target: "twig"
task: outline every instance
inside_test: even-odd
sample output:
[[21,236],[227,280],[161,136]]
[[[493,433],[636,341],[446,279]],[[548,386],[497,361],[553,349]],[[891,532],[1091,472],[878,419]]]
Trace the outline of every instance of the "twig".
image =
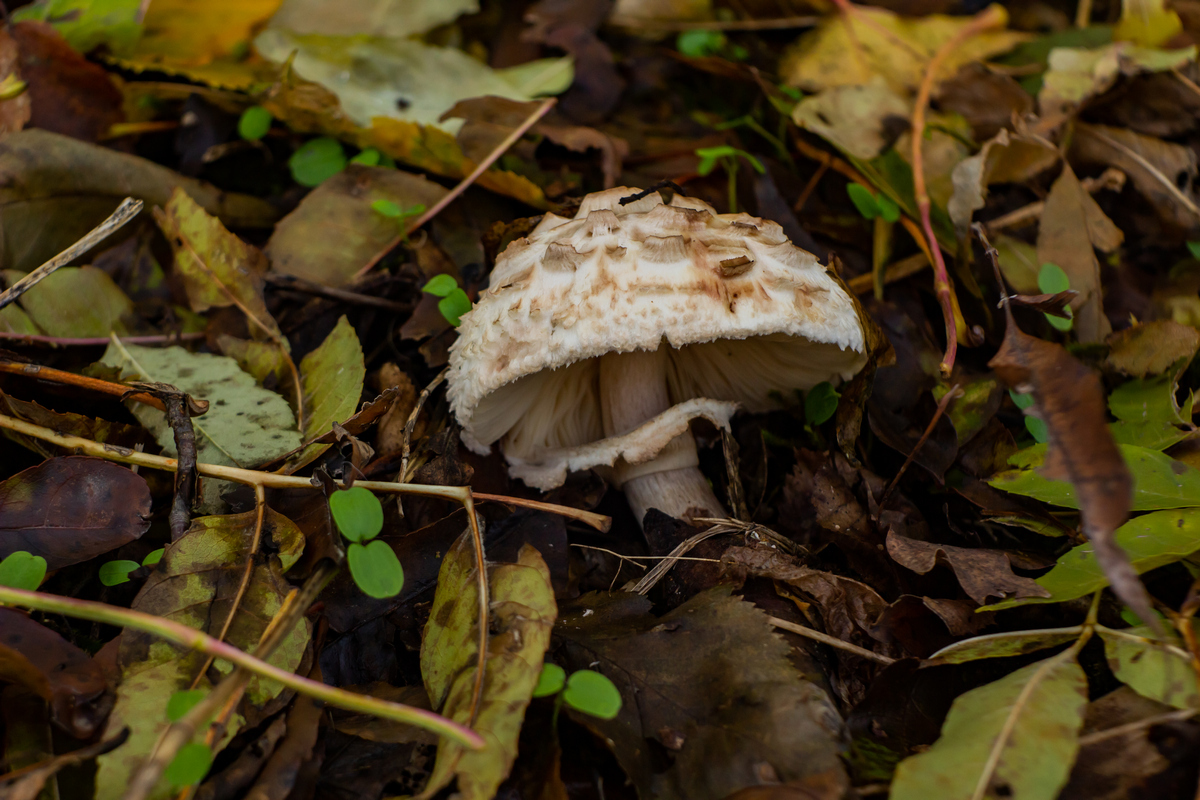
[[878,512],[882,511],[894,489],[919,451],[931,435],[937,423],[941,418],[951,402],[960,395],[960,385],[956,383],[951,388],[943,397],[939,403],[929,423],[912,450],[907,456],[901,467],[886,488],[879,501]]
[[1164,713],[1109,728],[1079,737],[1079,747],[1081,748],[1116,737],[1123,736],[1160,724],[1175,721],[1184,721],[1200,713],[1198,709],[1184,709]]
[[[611,517],[600,514],[579,509],[567,509],[562,506],[529,499],[500,495],[476,492],[472,492],[473,498],[477,501],[489,501],[562,515],[575,519],[603,532],[609,531],[611,527]],[[569,510],[571,514],[564,514],[563,510]]]
[[[0,331],[0,339],[12,340],[17,343],[42,344],[53,346],[96,346],[107,345],[110,341],[109,337],[61,337],[25,334],[7,331]],[[181,342],[203,340],[207,335],[203,332],[182,333],[136,336],[121,336],[122,341],[129,344],[147,345],[164,344],[175,344]]]
[[263,277],[265,281],[278,289],[324,297],[350,304],[374,307],[400,314],[412,313],[412,305],[374,296],[326,286],[309,280],[290,275],[268,273]]
[[912,152],[911,160],[914,184],[914,193],[923,228],[933,257],[935,291],[942,310],[945,324],[946,348],[940,367],[943,376],[949,376],[952,372],[956,356],[958,333],[955,317],[955,304],[944,260],[931,222],[931,204],[926,185],[923,162],[923,147],[925,128],[925,116],[936,76],[942,64],[952,51],[974,36],[1003,23],[1004,11],[1000,6],[989,6],[987,10],[974,19],[940,47],[928,64],[916,98],[911,128]]
[[[896,282],[924,270],[930,263],[924,252],[920,252],[888,265],[884,270],[883,281],[884,285]],[[850,279],[846,284],[854,294],[865,294],[872,291],[874,286],[874,274],[866,273]]]
[[405,225],[403,232],[391,241],[353,276],[353,280],[358,280],[376,266],[379,262],[404,241],[406,237],[427,223],[460,195],[472,184],[556,104],[556,98],[548,98],[506,138],[490,152],[476,168],[440,200],[420,216]]
[[58,269],[88,251],[124,225],[140,212],[143,206],[142,201],[127,197],[108,218],[89,232],[77,242],[18,281],[12,286],[0,294],[0,308],[7,306],[16,300],[25,292]]
[[115,383],[39,365],[7,360],[0,358],[0,373],[8,373],[73,386],[123,399],[132,400],[152,407],[165,412],[165,406],[160,399],[147,392],[130,392],[130,387],[124,384]]
[[176,474],[172,504],[169,514],[169,524],[172,542],[177,541],[186,533],[190,523],[191,508],[198,480],[196,471],[197,451],[194,427],[188,414],[188,399],[185,393],[173,389],[169,391],[163,390],[158,393],[166,407],[166,420],[172,431],[178,457],[178,467]]
[[420,413],[430,395],[447,377],[449,368],[446,367],[422,390],[405,424],[402,446],[401,464],[398,476],[399,481],[404,481],[409,477],[408,470],[411,448],[411,438]]
[[679,32],[695,30],[734,31],[783,30],[815,26],[820,20],[819,16],[794,16],[770,19],[681,21],[677,20],[647,18],[624,15],[613,15],[606,20],[605,24],[614,27],[636,30],[650,30],[668,32]]
[[[1032,222],[1040,217],[1045,207],[1045,200],[1039,200],[982,224],[990,234],[1006,228],[1018,227],[1024,224]],[[1121,191],[1127,178],[1123,172],[1115,168],[1109,168],[1097,178],[1084,178],[1080,182],[1085,191],[1094,194],[1103,189]]]
[[835,637],[795,623],[772,616],[768,616],[768,622],[774,626],[828,645],[876,662],[885,665],[893,664],[897,660],[844,641]]
[[161,617],[105,604],[0,586],[0,603],[7,604],[150,633],[176,645],[206,653],[244,668],[253,674],[278,682],[289,688],[338,708],[364,713],[430,730],[470,749],[480,749],[484,744],[483,739],[471,730],[433,712],[350,692],[310,680],[286,671],[199,631]]
[[486,669],[487,649],[490,631],[489,619],[490,601],[490,587],[484,554],[484,544],[481,531],[471,495],[468,493],[463,505],[468,514],[476,562],[475,566],[478,576],[478,653],[476,673],[474,679],[468,725],[474,726],[481,708],[483,687]]

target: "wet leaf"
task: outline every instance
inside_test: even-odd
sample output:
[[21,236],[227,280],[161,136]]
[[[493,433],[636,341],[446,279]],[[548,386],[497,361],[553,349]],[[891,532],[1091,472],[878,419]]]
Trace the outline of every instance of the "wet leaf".
[[[216,635],[222,630],[240,586],[257,514],[251,511],[237,515],[197,517],[184,536],[167,547],[161,562],[143,586],[132,604],[132,609],[152,614]],[[127,745],[99,759],[96,800],[118,800],[131,773],[136,770],[168,722],[165,709],[177,691],[190,688],[197,669],[206,661],[202,653],[178,649],[150,635],[127,630],[121,635],[118,662],[123,679],[117,690],[117,701],[107,728],[109,734],[127,726],[132,731]],[[299,558],[304,546],[304,536],[290,520],[267,507],[262,535],[264,546],[254,560],[250,582],[224,640],[243,650],[253,650],[291,588],[281,574]],[[306,622],[292,629],[268,661],[289,672],[298,668],[309,639]],[[246,701],[259,708],[280,693],[282,686],[254,676],[247,687]],[[233,666],[219,660],[213,664],[218,673],[227,674]],[[236,715],[228,724],[227,734],[232,735],[240,724]],[[207,692],[213,683],[203,676],[198,686]],[[165,797],[164,784],[151,797]]]
[[[302,430],[304,440],[314,439],[329,432],[335,423],[345,422],[355,415],[362,392],[365,375],[364,357],[356,332],[343,315],[321,345],[304,357],[299,366],[304,396]],[[288,460],[285,472],[290,474],[315,459],[328,449],[329,444],[312,444]]]
[[1023,668],[999,680],[968,692],[955,700],[937,742],[926,752],[908,758],[898,766],[890,794],[891,800],[956,800],[982,796],[1011,797],[1026,800],[1053,800],[1066,781],[1079,746],[1078,737],[1087,701],[1087,680],[1071,649]]
[[[539,677],[557,611],[548,568],[534,547],[524,545],[516,563],[495,565],[490,572],[492,619],[482,698],[475,728],[487,742],[482,750],[468,752],[444,739],[440,740],[436,764],[421,797],[430,797],[456,777],[459,795],[466,800],[489,800],[513,766],[521,723]],[[422,675],[433,704],[443,715],[465,724],[469,719],[476,664],[478,597],[470,532],[462,534],[444,559],[421,650]]]
[[279,328],[267,310],[263,296],[262,276],[268,268],[266,259],[261,252],[227,230],[218,219],[208,214],[184,191],[176,189],[157,220],[164,233],[173,246],[175,272],[184,280],[191,309],[198,312],[235,305],[247,316],[251,335],[258,338],[279,334]]
[[0,680],[24,686],[49,703],[52,720],[70,735],[80,739],[90,739],[103,723],[112,706],[112,699],[102,669],[89,655],[48,628],[36,622],[21,612],[10,608],[0,608]]
[[22,550],[44,558],[49,569],[56,570],[112,551],[141,537],[149,527],[151,503],[150,491],[144,479],[126,467],[96,458],[71,456],[49,459],[0,483],[0,557]]
[[[1137,517],[1117,529],[1113,540],[1128,556],[1135,571],[1140,574],[1183,559],[1200,549],[1200,508],[1157,511]],[[1055,603],[1086,596],[1109,585],[1109,581],[1095,555],[1093,546],[1089,543],[1076,547],[1060,557],[1053,569],[1036,580],[1049,594],[1044,598],[1033,597],[1009,600],[986,607],[993,610],[1031,603]]]
[[965,592],[980,605],[986,603],[988,597],[1029,597],[1046,596],[1047,592],[1032,579],[1019,576],[1012,572],[1008,554],[1002,551],[982,548],[965,548],[920,541],[901,536],[890,530],[887,537],[887,551],[897,562],[921,574],[930,572],[939,560],[945,560],[954,571]]
[[[601,670],[619,688],[624,702],[618,716],[608,721],[582,716],[576,718],[606,738],[641,797],[715,799],[760,782],[759,765],[767,763],[783,783],[831,771],[835,783],[843,780],[837,754],[841,721],[824,691],[803,679],[788,659],[789,646],[770,628],[761,612],[745,601],[730,596],[728,586],[703,592],[661,618],[649,615],[649,599],[620,592],[586,594],[565,610],[555,633],[571,666]],[[674,759],[665,773],[657,774],[649,740],[670,746]],[[755,702],[754,698],[770,696],[770,703]]]
[[1170,644],[1157,639],[1147,626],[1114,631],[1101,626],[1096,629],[1104,642],[1106,656],[1115,676],[1143,696],[1180,709],[1196,707],[1200,702],[1200,693],[1190,655],[1178,643]]

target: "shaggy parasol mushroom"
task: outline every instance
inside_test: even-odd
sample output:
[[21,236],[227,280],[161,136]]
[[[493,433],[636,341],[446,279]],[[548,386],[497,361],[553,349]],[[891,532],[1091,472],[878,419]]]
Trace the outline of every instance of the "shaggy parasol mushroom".
[[652,506],[675,517],[718,515],[724,512],[701,471],[689,421],[700,416],[725,429],[738,406],[754,413],[780,407],[780,398],[825,381],[849,379],[867,363],[868,335],[854,299],[813,255],[792,245],[778,224],[742,213],[719,215],[703,201],[676,195],[668,205],[656,193],[628,202],[638,190],[621,187],[585,196],[574,219],[547,214],[529,236],[512,242],[498,258],[487,290],[463,320],[450,354],[448,394],[468,447],[483,454],[499,441],[513,476],[543,491],[563,484],[568,471],[597,468],[624,491],[638,522]]

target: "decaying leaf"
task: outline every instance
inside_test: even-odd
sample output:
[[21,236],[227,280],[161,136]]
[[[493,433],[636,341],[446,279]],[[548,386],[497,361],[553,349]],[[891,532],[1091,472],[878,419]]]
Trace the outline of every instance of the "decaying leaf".
[[346,5],[319,0],[285,0],[271,19],[271,25],[300,34],[319,34],[327,36],[374,36],[398,38],[424,33],[435,27],[452,22],[461,15],[479,12],[479,0],[374,0]]
[[977,154],[964,159],[955,166],[952,172],[954,192],[946,206],[952,220],[960,231],[966,231],[974,211],[984,207],[989,185],[996,183],[1021,183],[1031,179],[1057,162],[1060,154],[1050,141],[1033,135],[1013,133],[1003,129],[984,143]]
[[[160,562],[133,602],[132,609],[164,617],[213,635],[221,634],[240,586],[255,525],[256,511],[241,514],[195,518],[186,535],[168,546]],[[96,800],[116,800],[122,796],[128,778],[141,764],[160,733],[169,723],[165,713],[167,700],[178,690],[189,688],[206,659],[203,653],[179,649],[145,633],[127,630],[121,635],[118,661],[122,678],[106,731],[109,736],[127,726],[132,731],[126,745],[98,759]],[[244,650],[252,650],[278,611],[291,588],[281,574],[296,561],[304,547],[303,535],[289,519],[267,508],[262,536],[273,552],[262,549],[254,556],[251,579],[224,640]],[[275,666],[292,672],[299,666],[309,640],[308,625],[302,621],[284,639],[268,660]],[[278,695],[283,686],[254,676],[247,687],[246,701],[260,708]],[[213,665],[221,674],[231,671],[232,665],[218,661]],[[166,797],[168,787],[162,782],[152,797]],[[213,684],[207,676],[199,676],[199,687],[208,688]],[[240,723],[235,715],[226,731],[235,732]]]
[[1200,701],[1200,694],[1191,657],[1180,640],[1166,641],[1156,637],[1148,627],[1142,626],[1128,629],[1114,630],[1101,627],[1097,630],[1104,643],[1106,656],[1115,676],[1142,696],[1179,709],[1196,708]]
[[[481,751],[465,751],[460,745],[441,739],[434,769],[421,797],[430,798],[457,776],[458,795],[466,800],[489,800],[513,766],[521,724],[539,676],[557,611],[548,568],[535,548],[525,544],[515,564],[497,564],[489,574],[492,619],[482,694],[474,728],[487,742]],[[466,532],[458,539],[444,559],[421,650],[422,675],[433,707],[449,718],[467,725],[470,720],[478,650],[478,591],[470,533]]]
[[898,535],[893,531],[889,531],[887,542],[888,553],[899,563],[921,574],[929,573],[940,560],[944,560],[953,570],[964,590],[971,598],[981,605],[987,602],[987,597],[1046,597],[1049,593],[1033,579],[1019,576],[1012,572],[1009,555],[1002,551],[979,548],[965,548],[919,541]]
[[820,136],[854,158],[869,160],[879,155],[892,142],[885,134],[885,124],[889,117],[908,118],[911,113],[909,101],[894,91],[882,76],[876,75],[866,83],[836,86],[818,94],[806,98],[796,105],[792,115],[796,124]]
[[[301,426],[304,441],[311,440],[330,432],[332,426],[350,419],[354,414],[363,390],[365,371],[362,349],[355,331],[343,315],[334,328],[318,348],[305,356],[299,367],[304,394],[303,415]],[[329,444],[312,444],[288,460],[285,471],[290,474],[315,459],[328,448]]]
[[[587,594],[565,609],[556,631],[567,667],[599,669],[617,685],[625,701],[619,716],[610,721],[577,717],[604,737],[643,798],[718,800],[740,789],[764,783],[764,772],[785,783],[832,770],[838,783],[845,781],[838,757],[841,719],[823,690],[802,678],[788,660],[788,646],[768,625],[762,612],[743,600],[730,596],[728,586],[705,591],[661,618],[649,615],[649,599],[620,592]],[[647,740],[671,760],[664,773]]]
[[[111,333],[126,334],[133,319],[134,304],[121,288],[104,272],[94,267],[63,267],[49,275],[20,297],[20,306],[39,330],[48,335],[64,337],[106,337]],[[15,277],[21,273],[6,270],[6,277]]]
[[1110,348],[1105,364],[1136,379],[1164,372],[1181,359],[1191,359],[1200,347],[1200,330],[1168,320],[1158,320],[1135,325],[1110,335],[1106,341]]

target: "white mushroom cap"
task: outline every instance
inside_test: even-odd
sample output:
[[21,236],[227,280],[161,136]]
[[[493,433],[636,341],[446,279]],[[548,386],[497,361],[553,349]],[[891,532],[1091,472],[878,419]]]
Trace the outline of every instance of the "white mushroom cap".
[[[755,413],[780,407],[780,396],[824,382],[848,379],[866,364],[866,338],[854,299],[813,255],[791,244],[778,224],[742,213],[719,215],[703,201],[677,195],[668,206],[656,193],[623,206],[618,203],[638,190],[620,187],[586,196],[573,220],[548,213],[528,237],[513,241],[498,258],[487,289],[463,320],[451,350],[448,395],[468,446],[481,453],[500,440],[513,474],[539,489],[561,485],[568,470],[649,460],[696,417],[705,417],[724,428],[737,405]],[[664,340],[671,346],[668,380],[673,407],[630,432],[604,439],[598,388],[599,355],[658,349]]]

